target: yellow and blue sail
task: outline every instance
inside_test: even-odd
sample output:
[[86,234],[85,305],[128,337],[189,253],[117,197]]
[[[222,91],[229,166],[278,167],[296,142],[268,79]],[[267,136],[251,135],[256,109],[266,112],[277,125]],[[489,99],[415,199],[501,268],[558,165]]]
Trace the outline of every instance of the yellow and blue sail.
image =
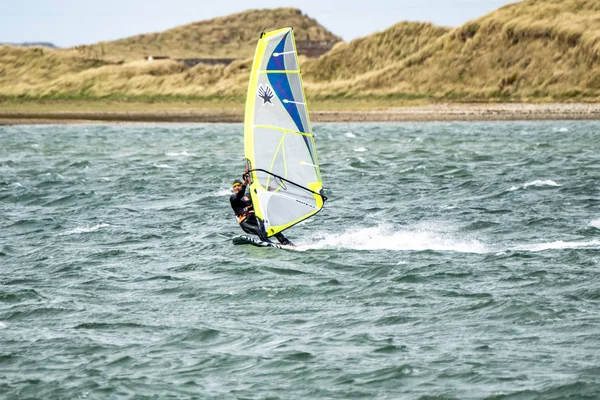
[[285,28],[263,34],[258,43],[251,72],[246,105],[244,133],[245,153],[252,179],[250,190],[256,214],[264,223],[267,235],[271,236],[315,214],[322,209],[324,201],[322,182],[315,149],[315,145],[306,102],[292,28]]

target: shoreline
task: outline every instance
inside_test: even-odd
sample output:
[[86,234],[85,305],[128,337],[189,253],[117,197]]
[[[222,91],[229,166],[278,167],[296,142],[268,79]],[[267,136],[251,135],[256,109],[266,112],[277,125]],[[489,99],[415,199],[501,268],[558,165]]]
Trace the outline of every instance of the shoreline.
[[[443,104],[397,107],[385,109],[351,109],[329,110],[310,110],[311,122],[412,122],[445,121],[508,121],[531,120],[600,120],[600,104],[568,103],[535,104],[523,103],[475,104],[466,103],[462,104]],[[212,107],[208,108],[186,109],[158,108],[151,111],[126,111],[106,110],[58,111],[3,110],[0,104],[0,125],[57,124],[100,123],[132,123],[149,122],[194,123],[242,123],[244,118],[242,109]],[[36,104],[32,104],[27,108],[35,108]]]

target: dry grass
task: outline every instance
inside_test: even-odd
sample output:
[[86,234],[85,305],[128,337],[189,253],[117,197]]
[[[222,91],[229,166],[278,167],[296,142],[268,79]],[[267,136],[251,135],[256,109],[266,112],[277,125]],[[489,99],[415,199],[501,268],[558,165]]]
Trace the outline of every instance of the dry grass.
[[118,98],[135,97],[209,97],[217,95],[222,96],[243,96],[251,63],[251,59],[236,61],[227,66],[221,65],[212,66],[200,64],[190,69],[183,64],[172,60],[163,60],[148,62],[143,60],[124,63],[110,63],[100,59],[88,59],[80,56],[45,50],[43,54],[33,49],[8,48],[0,57],[0,96],[7,98],[52,99]]
[[0,83],[3,86],[36,84],[41,81],[50,82],[62,76],[108,65],[114,65],[116,64],[108,60],[92,58],[80,56],[75,56],[64,54],[52,49],[37,47],[29,48],[5,46],[0,46]]
[[303,72],[313,81],[327,81],[341,79],[348,79],[373,70],[383,68],[391,63],[397,62],[404,59],[413,54],[439,37],[447,33],[449,29],[426,23],[401,22],[383,31],[361,38],[354,40],[349,43],[339,43],[328,53],[316,60],[310,60],[303,64]]
[[[593,0],[526,0],[504,7],[452,30],[421,23],[399,23],[384,31],[347,43],[338,44],[332,51],[316,60],[301,59],[309,103],[333,104],[353,98],[354,104],[380,104],[385,106],[436,101],[600,101],[600,2]],[[117,61],[137,41],[166,45],[186,42],[194,46],[200,42],[193,34],[203,35],[203,51],[215,51],[214,56],[226,54],[217,51],[234,51],[239,55],[252,54],[258,34],[264,26],[280,27],[277,17],[288,16],[286,22],[296,27],[296,37],[301,40],[303,31],[313,39],[327,38],[327,31],[295,9],[277,9],[269,13],[254,11],[180,27],[162,33],[160,40],[137,37],[115,42],[113,56],[96,57],[70,50],[0,48],[0,98],[93,100],[98,99],[134,99],[152,101],[195,99],[244,102],[251,62],[249,58],[224,66],[198,65],[190,70],[175,61]],[[269,14],[270,22],[259,18]],[[137,46],[134,55],[143,53]],[[231,31],[223,30],[225,26],[233,26]]]
[[160,55],[175,58],[191,58],[195,57],[210,58],[248,58],[253,56],[257,40],[263,28],[271,30],[286,26],[293,26],[297,40],[316,40],[341,41],[339,37],[329,32],[315,20],[303,14],[300,10],[292,8],[277,8],[279,9],[252,10],[223,17],[193,23],[181,26],[161,32],[144,34],[109,42],[102,42],[88,46],[80,46],[76,50],[84,54],[96,57],[114,57],[130,60],[140,59],[149,55]]
[[[244,97],[253,54],[258,37],[263,28],[274,29],[283,26],[293,26],[297,40],[316,40],[339,41],[339,37],[334,35],[299,10],[290,7],[270,10],[255,10],[178,27],[164,32],[138,36],[113,42],[107,42],[75,49],[51,50],[38,48],[30,49],[7,47],[0,48],[0,98],[55,99],[136,98],[181,98]],[[219,57],[234,58],[245,57],[226,66],[220,65],[213,66],[200,64],[190,69],[178,62],[170,60],[145,61],[141,57],[148,54],[166,54],[160,49],[167,49],[170,57]]]
[[587,0],[531,0],[507,6],[453,30],[414,54],[389,66],[345,81],[316,87],[317,94],[328,95],[333,92],[341,96],[386,96],[390,97],[424,95],[433,99],[439,98],[465,100],[542,100],[597,99],[600,87],[600,70],[598,60],[600,52],[600,19],[598,13],[600,2]]

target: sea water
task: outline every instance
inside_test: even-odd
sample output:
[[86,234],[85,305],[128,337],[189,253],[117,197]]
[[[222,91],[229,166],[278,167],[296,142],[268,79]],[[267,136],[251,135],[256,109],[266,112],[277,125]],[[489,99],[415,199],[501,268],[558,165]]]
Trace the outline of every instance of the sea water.
[[244,172],[242,124],[133,124],[24,126],[0,127],[0,397],[9,399],[144,398],[261,399],[373,398],[384,399],[521,399],[599,398],[600,382],[600,122],[538,122],[314,124],[319,161],[328,202],[319,214],[285,232],[302,252],[233,245],[227,238],[241,233],[229,204],[230,184]]

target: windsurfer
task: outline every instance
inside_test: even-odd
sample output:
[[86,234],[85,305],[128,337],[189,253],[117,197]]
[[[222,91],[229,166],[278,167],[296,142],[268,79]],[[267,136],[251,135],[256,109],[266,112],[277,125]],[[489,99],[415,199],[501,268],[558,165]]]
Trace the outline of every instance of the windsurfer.
[[[264,230],[264,227],[261,221],[255,216],[251,198],[250,196],[246,194],[246,188],[249,183],[249,176],[244,173],[244,181],[237,179],[233,181],[232,188],[234,192],[230,198],[231,207],[234,211],[239,224],[243,231],[247,233],[256,235],[263,241],[270,242]],[[274,235],[281,244],[293,246],[293,244],[280,232]]]

